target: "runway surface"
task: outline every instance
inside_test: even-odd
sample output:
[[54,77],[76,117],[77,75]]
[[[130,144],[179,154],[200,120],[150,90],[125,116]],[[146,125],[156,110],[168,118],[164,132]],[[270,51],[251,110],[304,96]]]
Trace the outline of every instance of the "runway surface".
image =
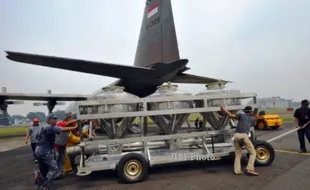
[[[147,181],[135,184],[122,184],[117,180],[115,172],[110,171],[106,172],[97,172],[85,177],[80,177],[73,175],[61,180],[54,182],[54,189],[68,190],[75,189],[83,189],[94,190],[98,189],[111,190],[146,190],[144,189],[153,190],[163,189],[176,190],[193,190],[210,189],[219,190],[236,189],[241,190],[245,189],[249,190],[260,189],[266,190],[279,189],[283,190],[296,189],[309,189],[310,183],[308,176],[310,173],[310,153],[302,154],[298,154],[298,143],[296,131],[280,140],[275,141],[271,143],[276,150],[276,158],[272,165],[268,167],[257,167],[256,169],[261,175],[256,177],[242,176],[236,176],[232,174],[233,165],[233,161],[222,161],[203,163],[183,164],[152,168]],[[17,138],[17,140],[6,140],[1,142],[0,157],[1,160],[0,165],[0,188],[9,190],[37,189],[32,183],[32,173],[34,166],[32,159],[31,150],[29,146],[17,148],[20,144],[24,144],[23,138]],[[277,130],[256,131],[258,139],[267,140],[293,129],[292,124],[286,124]],[[7,150],[9,146],[16,148],[12,150]],[[310,148],[308,144],[308,151]]]

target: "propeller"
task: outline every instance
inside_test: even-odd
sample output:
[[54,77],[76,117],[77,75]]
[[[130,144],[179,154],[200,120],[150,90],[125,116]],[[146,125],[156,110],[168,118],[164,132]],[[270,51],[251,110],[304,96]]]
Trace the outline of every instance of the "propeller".
[[[7,110],[8,105],[19,104],[24,104],[24,101],[20,100],[7,100],[3,98],[1,98],[0,101],[0,109],[6,112]],[[2,87],[2,93],[7,93],[7,89],[6,87]]]
[[[65,105],[66,103],[67,102],[57,101],[55,99],[51,99],[46,102],[35,102],[34,101],[33,106],[47,106],[49,113],[51,113],[57,104],[58,105]],[[53,91],[49,90],[48,89],[47,94],[52,94],[52,92]]]
[[[32,104],[34,105],[32,106],[46,106],[50,103],[46,102],[36,102]],[[64,105],[67,103],[65,102],[56,102],[56,105]]]
[[[4,98],[0,98],[0,118],[2,121],[2,123],[4,119],[5,120],[5,124],[3,125],[9,125],[7,109],[8,109],[8,105],[19,104],[24,104],[24,101],[12,100],[7,100]],[[2,93],[7,93],[7,89],[6,87],[2,87]]]

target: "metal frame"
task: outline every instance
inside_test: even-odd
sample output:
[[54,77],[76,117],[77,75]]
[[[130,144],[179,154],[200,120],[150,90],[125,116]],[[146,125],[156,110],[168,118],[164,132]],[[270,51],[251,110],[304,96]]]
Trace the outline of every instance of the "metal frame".
[[[85,119],[89,120],[96,119],[116,118],[123,117],[141,117],[158,115],[171,114],[194,113],[207,112],[220,111],[219,107],[207,107],[207,101],[210,100],[220,99],[223,100],[223,106],[226,99],[237,98],[241,99],[254,98],[254,104],[250,105],[256,109],[256,93],[249,93],[247,94],[242,94],[224,95],[218,96],[220,95],[204,95],[189,97],[191,96],[167,97],[160,97],[132,98],[124,99],[120,100],[114,99],[101,99],[82,101],[78,101],[76,105],[77,117],[80,121]],[[103,113],[83,114],[80,113],[80,108],[87,106],[103,106],[108,107],[106,106],[112,104],[140,104],[141,111],[127,112],[117,112],[111,113],[107,112]],[[204,107],[198,108],[175,109],[159,110],[148,110],[147,103],[162,102],[185,101],[196,101],[203,100],[204,102]],[[226,108],[229,110],[239,110],[244,108],[244,105],[238,106],[227,106]]]
[[[254,98],[252,107],[256,108],[256,93],[238,94],[226,95],[204,95],[189,97],[190,96],[166,97],[160,97],[132,98],[119,100],[111,99],[101,99],[82,101],[77,102],[76,106],[77,120],[109,119],[113,118],[140,117],[141,137],[133,137],[110,140],[85,141],[80,144],[81,152],[80,166],[78,166],[78,176],[87,175],[93,171],[114,169],[115,170],[120,159],[126,154],[134,152],[143,155],[150,167],[158,164],[171,163],[195,160],[209,160],[207,161],[217,160],[224,156],[229,156],[234,150],[234,146],[231,141],[234,129],[225,129],[214,131],[208,131],[185,133],[180,133],[169,135],[162,135],[148,136],[144,133],[144,129],[147,128],[147,124],[142,121],[148,116],[171,114],[196,113],[220,111],[220,107],[208,107],[208,100],[221,99],[224,105],[225,99],[235,98],[239,99]],[[84,114],[80,112],[80,108],[91,106],[102,106],[106,107],[112,104],[135,104],[140,105],[140,110],[131,112],[99,113],[94,113]],[[160,102],[187,101],[195,101],[204,100],[204,107],[197,107],[182,109],[148,110],[147,103]],[[85,148],[93,143],[96,143],[97,149],[86,161],[85,157]],[[232,106],[225,106],[229,110],[239,110],[243,109],[244,105]],[[222,143],[215,143],[214,139],[221,135],[224,137]],[[163,148],[155,148],[152,144],[154,141],[167,147]],[[254,128],[252,128],[249,136],[254,140]],[[91,132],[92,126],[89,129]],[[138,143],[134,148],[133,146]]]

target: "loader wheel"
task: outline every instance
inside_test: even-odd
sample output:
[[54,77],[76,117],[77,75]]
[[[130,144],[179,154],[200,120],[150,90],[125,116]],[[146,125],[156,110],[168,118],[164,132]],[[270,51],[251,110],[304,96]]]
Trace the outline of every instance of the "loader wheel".
[[258,120],[257,127],[258,129],[262,130],[266,129],[266,125],[264,121],[260,120],[259,122]]
[[122,182],[127,183],[134,183],[138,182],[143,181],[147,178],[148,174],[148,170],[149,168],[148,163],[145,159],[141,154],[133,153],[129,153],[122,157],[119,162],[117,166],[117,172],[118,176]]
[[256,151],[256,154],[255,165],[260,166],[269,166],[274,160],[275,156],[275,152],[273,147],[272,146],[272,145],[265,141],[259,140],[258,140],[254,142],[254,146]]

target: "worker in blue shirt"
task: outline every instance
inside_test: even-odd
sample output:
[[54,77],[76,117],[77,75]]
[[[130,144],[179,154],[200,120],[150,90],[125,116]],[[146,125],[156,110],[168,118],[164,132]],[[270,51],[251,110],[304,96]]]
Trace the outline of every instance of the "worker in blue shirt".
[[48,125],[44,126],[42,126],[39,133],[38,132],[37,141],[38,139],[37,145],[35,151],[36,158],[38,159],[40,172],[36,171],[35,173],[35,177],[34,181],[36,185],[37,184],[39,189],[47,189],[45,190],[51,189],[53,181],[54,176],[58,168],[57,165],[53,152],[53,147],[55,140],[55,134],[60,134],[61,131],[68,131],[73,130],[77,128],[77,126],[71,127],[67,127],[61,128],[56,126],[57,121],[57,117],[55,114],[51,113],[47,116],[47,121]]

